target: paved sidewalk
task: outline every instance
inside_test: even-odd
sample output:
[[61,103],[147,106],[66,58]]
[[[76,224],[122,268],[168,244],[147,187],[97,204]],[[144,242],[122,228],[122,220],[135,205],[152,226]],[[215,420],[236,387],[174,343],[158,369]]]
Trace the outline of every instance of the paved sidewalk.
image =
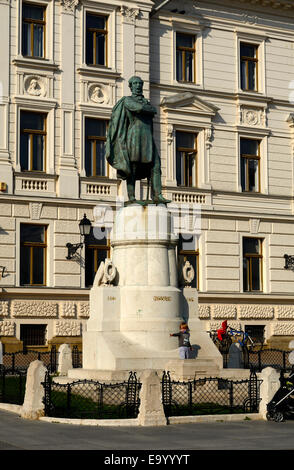
[[251,421],[181,424],[177,424],[160,427],[101,427],[85,426],[24,420],[14,413],[6,411],[0,411],[0,450],[44,450],[48,451],[59,450],[101,450],[105,451],[134,450],[150,450],[156,454],[156,450],[172,450],[176,451],[195,450],[294,450],[294,421],[288,421],[281,423],[262,421]]

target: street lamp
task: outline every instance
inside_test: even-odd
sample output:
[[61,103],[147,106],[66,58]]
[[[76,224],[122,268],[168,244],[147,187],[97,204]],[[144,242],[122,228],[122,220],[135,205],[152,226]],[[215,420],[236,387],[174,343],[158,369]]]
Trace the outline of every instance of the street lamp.
[[66,258],[66,259],[70,260],[79,248],[81,248],[85,242],[85,237],[89,235],[91,230],[91,225],[92,227],[90,220],[86,217],[85,213],[83,218],[79,223],[79,227],[80,235],[84,237],[83,242],[76,244],[66,243],[66,247],[68,250],[68,254]]

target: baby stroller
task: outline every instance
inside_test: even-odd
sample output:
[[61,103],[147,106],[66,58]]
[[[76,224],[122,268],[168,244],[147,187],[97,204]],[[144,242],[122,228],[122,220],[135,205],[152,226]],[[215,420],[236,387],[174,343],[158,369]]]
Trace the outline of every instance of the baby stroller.
[[267,405],[267,412],[266,416],[269,421],[282,422],[286,417],[290,417],[294,415],[294,371],[293,366],[291,372],[287,379],[285,379],[282,373],[280,380],[281,385],[279,389],[275,394],[271,401]]

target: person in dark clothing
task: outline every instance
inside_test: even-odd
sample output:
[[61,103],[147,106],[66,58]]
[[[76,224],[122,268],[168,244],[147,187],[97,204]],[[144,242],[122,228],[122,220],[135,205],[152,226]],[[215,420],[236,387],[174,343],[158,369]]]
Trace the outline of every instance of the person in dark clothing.
[[179,355],[181,359],[189,359],[189,351],[192,351],[192,347],[190,343],[190,335],[188,325],[185,323],[181,323],[180,326],[180,331],[177,333],[170,334],[170,336],[173,336],[178,337],[179,343]]

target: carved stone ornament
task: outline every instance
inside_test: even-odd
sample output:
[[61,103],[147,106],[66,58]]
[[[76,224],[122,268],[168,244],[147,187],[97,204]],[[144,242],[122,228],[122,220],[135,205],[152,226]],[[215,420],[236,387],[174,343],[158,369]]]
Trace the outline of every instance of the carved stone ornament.
[[65,11],[73,12],[78,5],[79,4],[79,0],[61,0],[61,3]]
[[32,220],[39,220],[40,218],[41,213],[43,205],[42,203],[35,203],[35,202],[29,204],[30,215]]
[[245,24],[246,23],[250,25],[253,25],[258,23],[258,17],[256,16],[249,15],[248,13],[244,13],[242,16],[242,20]]
[[58,313],[58,306],[56,302],[36,300],[24,301],[26,300],[14,300],[12,303],[12,307],[13,317],[53,317],[57,317]]
[[111,285],[116,277],[117,271],[111,259],[107,258],[106,257],[105,262],[101,262],[95,277],[94,282],[94,286],[104,286]]
[[257,234],[259,232],[260,220],[261,219],[250,219],[250,230],[251,234]]
[[266,119],[265,110],[261,109],[254,109],[243,107],[241,107],[240,112],[240,122],[242,125],[249,126],[260,126],[264,127],[266,124]]
[[58,336],[80,336],[81,334],[81,325],[79,322],[75,321],[69,321],[59,320],[55,322],[55,335]]
[[174,137],[174,129],[173,125],[169,124],[168,126],[167,124],[167,141],[168,145],[171,145],[173,143]]
[[27,77],[26,77],[24,85],[25,91],[29,95],[38,97],[41,96],[43,97],[46,96],[46,89],[44,81],[42,77],[36,76],[29,76]]
[[208,128],[206,129],[205,130],[205,144],[207,149],[210,149],[212,146],[213,134],[213,130],[212,128]]
[[195,276],[195,272],[193,267],[190,263],[189,261],[185,261],[185,263],[181,265],[180,270],[179,276],[180,280],[180,284],[183,286],[189,286],[189,284],[191,284]]
[[83,318],[89,318],[90,314],[90,309],[89,302],[80,302],[79,305],[78,313],[78,317]]
[[89,86],[89,88],[88,93],[90,101],[91,101],[98,104],[108,104],[109,102],[109,96],[106,89],[103,85],[99,84],[93,84]]
[[121,12],[122,17],[123,17],[125,22],[133,24],[138,16],[139,16],[140,10],[136,8],[130,8],[123,5],[120,10]]
[[9,316],[10,306],[10,302],[5,300],[6,301],[0,301],[0,316],[3,317]]
[[258,122],[258,116],[256,111],[248,110],[245,113],[245,121],[250,125],[256,125]]
[[0,336],[14,336],[15,332],[15,324],[13,321],[9,320],[5,320],[0,322]]

